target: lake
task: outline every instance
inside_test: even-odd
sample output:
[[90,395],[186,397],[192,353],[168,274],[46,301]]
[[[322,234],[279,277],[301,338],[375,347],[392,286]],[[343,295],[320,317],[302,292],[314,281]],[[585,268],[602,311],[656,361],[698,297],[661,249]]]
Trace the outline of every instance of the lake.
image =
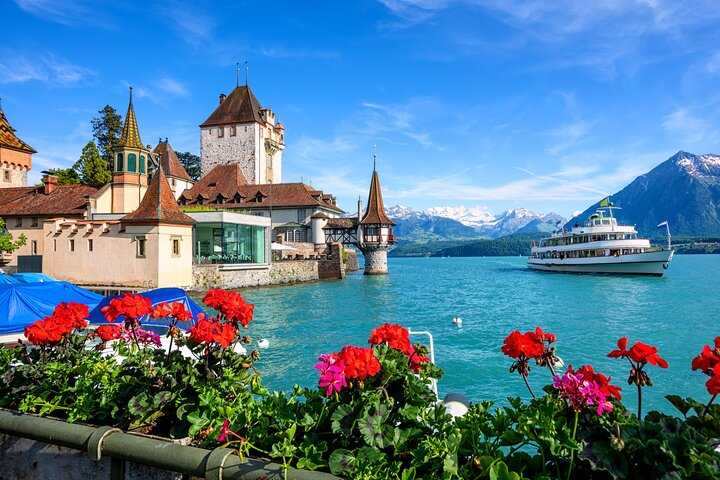
[[[607,358],[620,336],[629,336],[631,344],[638,340],[658,347],[660,355],[668,361],[671,368],[645,367],[656,386],[644,390],[644,411],[656,409],[670,413],[675,409],[663,398],[667,393],[693,397],[705,403],[709,398],[704,386],[706,376],[689,368],[693,358],[720,333],[720,255],[677,255],[663,278],[545,273],[528,270],[522,257],[454,258],[389,258],[390,275],[374,277],[351,273],[346,279],[267,288],[246,289],[242,294],[257,308],[248,333],[255,339],[268,338],[271,347],[261,351],[261,359],[256,365],[269,389],[290,390],[294,382],[308,387],[317,383],[317,372],[313,367],[319,354],[339,351],[346,343],[365,347],[372,329],[386,322],[397,323],[414,330],[428,330],[434,335],[436,362],[446,372],[439,384],[441,398],[449,392],[461,392],[473,401],[485,399],[505,404],[507,396],[530,397],[520,377],[507,371],[512,362],[499,351],[503,340],[512,330],[528,331],[538,326],[557,335],[557,353],[568,365],[590,364],[613,379],[613,383],[622,387],[624,404],[634,410],[636,405],[636,391],[627,385],[628,361]],[[533,367],[529,379],[536,392],[551,380],[548,370]],[[454,316],[462,317],[461,329],[451,322]]]

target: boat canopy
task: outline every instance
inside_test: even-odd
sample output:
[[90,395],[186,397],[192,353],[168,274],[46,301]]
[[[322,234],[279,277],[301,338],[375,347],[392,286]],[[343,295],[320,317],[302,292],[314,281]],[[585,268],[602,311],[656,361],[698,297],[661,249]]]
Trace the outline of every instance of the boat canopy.
[[[199,313],[205,313],[200,305],[198,305],[182,288],[160,288],[140,293],[143,297],[149,298],[154,307],[162,303],[171,303],[179,302],[183,303],[186,309],[190,311],[196,320]],[[102,324],[107,322],[101,311],[103,307],[109,305],[111,299],[122,297],[123,296],[106,297],[92,310],[88,320],[92,324]],[[139,320],[145,325],[166,325],[165,321],[158,321],[149,315],[146,315]],[[179,326],[187,328],[191,326],[190,322],[180,322]]]
[[70,283],[57,281],[58,282],[47,282],[8,284],[0,285],[0,334],[9,334],[23,331],[25,327],[36,321],[52,314],[56,306],[63,302],[74,302],[87,305],[91,311],[104,297],[79,287]]
[[14,284],[18,284],[21,283],[20,280],[11,275],[4,274],[0,274],[0,285]]

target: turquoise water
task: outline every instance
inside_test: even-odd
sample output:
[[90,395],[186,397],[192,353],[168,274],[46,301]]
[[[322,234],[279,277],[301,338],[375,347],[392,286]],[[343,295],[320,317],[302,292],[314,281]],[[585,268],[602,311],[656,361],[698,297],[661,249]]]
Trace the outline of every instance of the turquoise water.
[[[268,388],[289,390],[294,382],[313,387],[318,378],[313,366],[318,355],[337,351],[346,344],[365,345],[372,329],[386,322],[397,323],[414,330],[428,330],[434,335],[436,361],[446,372],[439,384],[440,396],[460,391],[474,401],[485,399],[503,403],[508,396],[529,396],[519,376],[508,372],[511,361],[500,352],[503,339],[512,330],[526,331],[538,326],[557,335],[558,354],[568,364],[578,366],[588,362],[622,386],[625,404],[635,410],[636,394],[627,384],[628,362],[606,357],[622,335],[657,346],[671,368],[664,370],[651,366],[647,369],[656,385],[644,391],[645,412],[655,408],[669,413],[675,411],[663,397],[669,393],[694,397],[703,402],[710,399],[704,387],[705,375],[690,370],[691,359],[720,333],[720,256],[676,256],[664,278],[559,274],[528,271],[523,257],[482,258],[425,258],[391,259],[389,276],[367,277],[358,272],[343,280],[244,290],[243,295],[257,307],[249,332],[255,339],[266,337],[270,342],[257,365]],[[551,380],[547,369],[533,368],[529,379],[536,392]],[[460,329],[450,321],[455,315],[464,320]]]

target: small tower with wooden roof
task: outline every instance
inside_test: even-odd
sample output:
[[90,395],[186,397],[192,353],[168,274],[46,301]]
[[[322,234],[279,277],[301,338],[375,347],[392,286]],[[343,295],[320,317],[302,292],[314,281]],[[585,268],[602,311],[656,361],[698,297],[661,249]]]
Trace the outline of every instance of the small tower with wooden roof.
[[132,101],[132,87],[130,87],[130,100],[120,140],[112,149],[114,165],[113,164],[112,185],[113,190],[112,199],[112,213],[127,213],[137,209],[146,191],[148,182],[148,163],[150,152],[141,141]]
[[277,122],[275,113],[270,109],[262,107],[248,85],[238,86],[228,95],[220,94],[219,105],[214,111],[201,125],[201,176],[207,175],[216,165],[238,164],[250,184],[282,183],[282,152],[284,148],[284,129],[281,123]]
[[9,123],[0,104],[0,188],[5,187],[22,187],[27,186],[27,181],[28,173],[32,166],[32,154],[37,152],[26,143],[19,139],[15,134],[15,130]]
[[[366,211],[358,223],[358,246],[364,256],[365,262],[364,275],[382,275],[388,273],[387,258],[387,253],[391,246],[396,242],[396,238],[391,228],[396,225],[386,214],[383,202],[378,172],[374,165]],[[359,208],[358,218],[361,213]]]

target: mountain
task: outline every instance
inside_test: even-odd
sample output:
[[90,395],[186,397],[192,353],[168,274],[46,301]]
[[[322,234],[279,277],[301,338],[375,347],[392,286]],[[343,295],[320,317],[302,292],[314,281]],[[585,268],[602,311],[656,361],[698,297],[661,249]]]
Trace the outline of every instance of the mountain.
[[[720,156],[712,154],[696,155],[683,151],[679,152],[647,173],[638,177],[631,183],[611,197],[611,201],[622,209],[613,211],[619,223],[635,225],[640,234],[647,236],[658,236],[664,233],[656,229],[656,225],[668,219],[672,235],[700,236],[720,234]],[[565,224],[568,228],[576,223],[582,224],[599,206],[599,201]]]
[[506,211],[496,216],[486,209],[479,207],[468,209],[464,207],[434,207],[421,212],[405,206],[397,205],[386,209],[388,216],[397,223],[394,232],[402,243],[489,238],[495,238],[515,233],[538,232],[549,232],[556,228],[558,222],[562,223],[565,219],[553,213],[545,215],[520,208]]

